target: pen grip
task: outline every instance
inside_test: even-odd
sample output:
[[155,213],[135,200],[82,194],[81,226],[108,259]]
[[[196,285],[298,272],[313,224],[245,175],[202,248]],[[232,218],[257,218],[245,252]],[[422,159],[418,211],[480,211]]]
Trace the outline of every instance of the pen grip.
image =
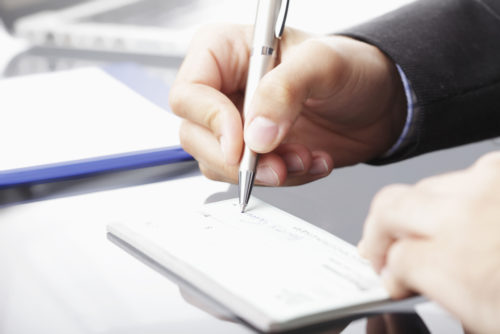
[[274,53],[270,55],[255,54],[256,50],[253,51],[254,54],[250,57],[249,71],[245,93],[245,98],[243,110],[244,116],[246,116],[248,111],[256,89],[261,79],[267,72],[271,70],[274,64]]
[[[271,69],[274,64],[274,59],[272,53],[271,55],[253,54],[250,60],[250,70],[247,82],[243,112],[242,118],[244,123],[244,121],[255,92],[261,78]],[[246,170],[254,172],[257,164],[258,157],[256,153],[252,151],[245,145],[243,155],[240,164],[240,171]]]
[[240,171],[255,171],[258,160],[258,155],[247,147],[248,146],[245,146],[242,157],[240,163]]

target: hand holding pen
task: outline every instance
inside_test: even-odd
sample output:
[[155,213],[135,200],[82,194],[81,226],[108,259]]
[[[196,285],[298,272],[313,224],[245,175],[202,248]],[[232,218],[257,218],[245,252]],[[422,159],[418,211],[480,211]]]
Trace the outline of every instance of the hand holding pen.
[[238,182],[239,167],[245,146],[259,154],[255,177],[255,185],[276,186],[304,184],[327,176],[333,168],[360,163],[379,156],[389,148],[399,136],[406,116],[405,96],[396,67],[385,55],[373,46],[346,37],[336,36],[316,36],[287,27],[279,43],[273,68],[259,80],[251,99],[246,99],[244,124],[242,118],[252,50],[253,26],[225,25],[205,26],[195,35],[169,96],[172,110],[184,119],[180,134],[182,147],[197,159],[202,173],[211,179],[234,183]]

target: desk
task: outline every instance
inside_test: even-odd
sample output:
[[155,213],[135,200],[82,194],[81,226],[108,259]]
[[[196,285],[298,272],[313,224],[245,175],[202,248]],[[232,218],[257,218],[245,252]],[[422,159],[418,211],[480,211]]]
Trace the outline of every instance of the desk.
[[[114,219],[140,217],[147,215],[165,214],[165,203],[182,202],[198,189],[193,188],[200,176],[195,163],[186,163],[178,166],[159,167],[97,176],[79,180],[0,191],[0,264],[2,271],[0,278],[0,332],[17,333],[253,333],[251,329],[236,323],[220,320],[185,301],[176,285],[114,245],[106,239],[105,224]],[[324,180],[301,186],[285,188],[255,188],[253,195],[327,230],[353,244],[360,239],[362,225],[373,196],[382,186],[395,182],[412,183],[424,177],[467,166],[484,153],[497,149],[498,143],[493,140],[427,155],[384,167],[360,166],[336,170]],[[116,61],[104,55],[61,53],[39,49],[34,49],[15,59],[5,72],[10,75],[37,71],[36,64],[53,64],[49,69],[57,69],[61,63],[55,59],[74,59],[68,66]],[[327,333],[364,333],[366,319],[349,323],[339,323],[310,332]],[[148,67],[165,72],[167,78],[175,74],[179,59],[149,59]],[[433,324],[425,323],[437,332],[460,333],[455,323],[444,317],[438,317]],[[410,316],[399,316],[402,333],[417,330],[422,322],[411,312]],[[221,198],[236,195],[236,187],[207,181],[210,189]],[[396,305],[399,311],[413,311],[413,305],[422,299]],[[172,194],[171,186],[180,182],[185,185],[185,192]]]

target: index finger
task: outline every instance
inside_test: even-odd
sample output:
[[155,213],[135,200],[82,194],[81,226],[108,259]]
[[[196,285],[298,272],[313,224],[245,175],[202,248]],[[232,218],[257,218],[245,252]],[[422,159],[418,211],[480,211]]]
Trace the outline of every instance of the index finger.
[[243,143],[242,134],[242,122],[236,102],[242,98],[246,81],[249,53],[249,41],[251,37],[251,30],[247,27],[239,25],[214,25],[202,29],[195,36],[178,74],[170,93],[169,100],[173,112],[179,116],[209,129],[213,134],[225,147],[222,147],[231,162],[236,163],[239,159]]
[[364,226],[363,235],[362,239],[358,246],[361,255],[370,260],[376,271],[380,271],[385,265],[388,250],[395,241],[404,238],[414,237],[418,238],[427,237],[433,234],[438,227],[435,221],[439,218],[440,206],[443,203],[440,197],[430,192],[424,191],[413,186],[399,184],[386,187],[376,195],[374,199]]

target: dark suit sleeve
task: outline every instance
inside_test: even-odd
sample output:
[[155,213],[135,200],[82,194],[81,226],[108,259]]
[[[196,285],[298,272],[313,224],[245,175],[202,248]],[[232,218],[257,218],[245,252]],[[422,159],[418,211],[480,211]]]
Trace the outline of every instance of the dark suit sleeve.
[[374,163],[387,163],[408,158],[431,151],[473,142],[489,138],[500,136],[500,0],[423,0],[416,1],[367,23],[346,30],[340,33],[376,45],[402,67],[416,95],[420,112],[416,120],[416,128],[408,146],[400,152],[386,159],[374,161]]

